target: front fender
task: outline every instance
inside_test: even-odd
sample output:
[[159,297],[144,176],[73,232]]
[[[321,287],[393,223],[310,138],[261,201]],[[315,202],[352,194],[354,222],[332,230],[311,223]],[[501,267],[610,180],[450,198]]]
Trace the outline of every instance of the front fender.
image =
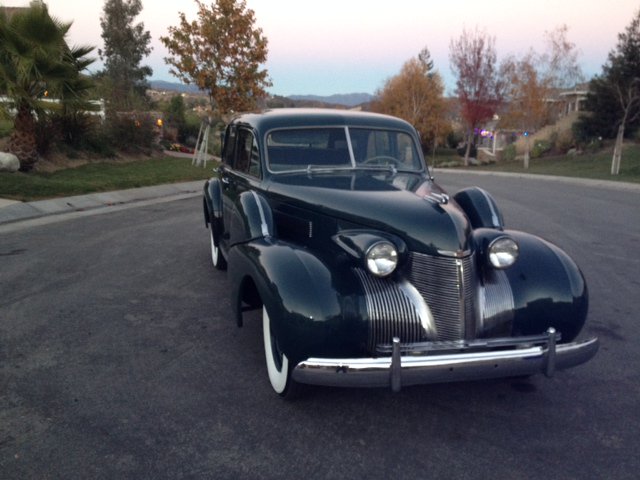
[[235,246],[229,251],[230,277],[234,294],[234,305],[237,315],[241,315],[242,286],[250,279],[254,284],[262,301],[270,314],[273,329],[281,350],[293,361],[297,362],[314,355],[348,356],[362,354],[366,346],[367,325],[363,319],[361,308],[362,293],[360,285],[351,269],[346,265],[328,264],[333,260],[320,258],[311,251],[286,242],[278,241],[271,238],[262,238],[245,244]]
[[493,197],[486,191],[478,187],[470,187],[457,192],[454,196],[455,201],[465,213],[474,229],[481,228],[488,228],[504,230],[504,219]]
[[558,247],[536,236],[516,231],[506,232],[519,243],[520,250],[518,261],[511,267],[505,271],[512,289],[514,302],[513,335],[537,334],[543,332],[549,327],[553,327],[562,334],[562,342],[569,342],[577,336],[585,323],[588,307],[588,293],[587,286],[581,271],[572,259]]

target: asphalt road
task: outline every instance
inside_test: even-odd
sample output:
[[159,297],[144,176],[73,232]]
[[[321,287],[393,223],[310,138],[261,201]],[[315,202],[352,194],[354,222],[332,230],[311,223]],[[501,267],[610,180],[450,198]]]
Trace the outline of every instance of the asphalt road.
[[52,223],[0,232],[0,479],[262,479],[432,478],[507,479],[636,479],[640,470],[640,376],[639,372],[640,304],[640,192],[525,179],[440,173],[437,180],[451,192],[474,183],[492,192],[503,210],[508,226],[539,234],[566,249],[582,267],[590,287],[591,307],[586,334],[600,336],[601,350],[592,362],[547,379],[485,381],[404,388],[398,395],[386,390],[312,388],[298,402],[284,402],[272,392],[266,378],[259,320],[237,330],[229,315],[226,274],[210,269],[207,231],[203,228],[198,197],[79,217],[61,217]]

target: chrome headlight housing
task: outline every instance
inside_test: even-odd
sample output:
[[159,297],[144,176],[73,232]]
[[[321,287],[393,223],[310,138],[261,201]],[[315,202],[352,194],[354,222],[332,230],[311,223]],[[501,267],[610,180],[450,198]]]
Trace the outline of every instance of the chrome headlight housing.
[[500,236],[502,237],[495,238],[489,245],[487,249],[487,256],[490,264],[497,269],[504,269],[513,265],[517,260],[519,253],[519,247],[515,240],[506,236]]
[[391,274],[396,268],[398,264],[398,251],[396,247],[391,241],[382,240],[375,243],[368,248],[365,255],[365,264],[369,272],[378,277],[385,277]]

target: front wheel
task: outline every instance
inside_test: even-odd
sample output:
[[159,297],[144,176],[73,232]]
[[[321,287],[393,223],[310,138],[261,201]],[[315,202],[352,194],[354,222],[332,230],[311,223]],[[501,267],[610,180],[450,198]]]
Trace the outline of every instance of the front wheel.
[[213,225],[210,225],[210,232],[211,254],[211,258],[213,266],[218,270],[226,270],[227,264],[222,252],[219,247],[216,243],[214,239]]
[[282,397],[292,397],[296,388],[296,383],[291,377],[289,361],[285,354],[279,349],[277,340],[272,333],[270,318],[265,306],[263,306],[263,334],[266,363],[270,384],[275,392]]

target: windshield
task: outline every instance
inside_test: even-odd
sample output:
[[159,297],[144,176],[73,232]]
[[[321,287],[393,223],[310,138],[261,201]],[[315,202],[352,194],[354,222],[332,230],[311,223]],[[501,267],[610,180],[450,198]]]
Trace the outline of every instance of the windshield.
[[413,138],[409,133],[402,131],[366,128],[324,127],[274,130],[268,133],[266,138],[267,154],[269,169],[273,172],[284,172],[328,168],[390,168],[400,171],[422,171],[422,161]]

